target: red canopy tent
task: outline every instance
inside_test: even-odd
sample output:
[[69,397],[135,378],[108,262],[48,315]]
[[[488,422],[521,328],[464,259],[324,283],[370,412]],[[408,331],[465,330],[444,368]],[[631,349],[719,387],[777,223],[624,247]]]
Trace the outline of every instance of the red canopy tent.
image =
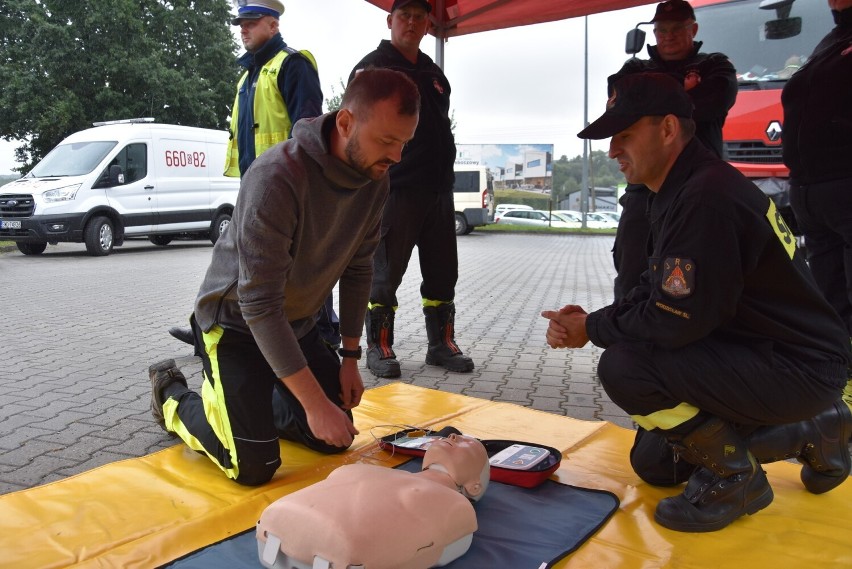
[[[648,0],[429,0],[433,6],[431,17],[434,25],[432,32],[437,38],[446,38],[479,32],[560,20],[632,7],[653,2]],[[389,12],[394,0],[366,0],[372,4]]]

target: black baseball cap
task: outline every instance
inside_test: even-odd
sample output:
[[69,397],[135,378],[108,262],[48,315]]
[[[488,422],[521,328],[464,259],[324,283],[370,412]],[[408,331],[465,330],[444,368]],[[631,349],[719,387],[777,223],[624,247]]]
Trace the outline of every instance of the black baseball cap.
[[392,5],[391,12],[392,12],[409,4],[414,3],[420,4],[426,11],[427,13],[431,12],[432,8],[431,4],[426,0],[395,0]]
[[681,84],[671,76],[663,73],[637,73],[628,75],[618,80],[613,86],[612,95],[607,103],[607,109],[604,114],[579,133],[577,137],[587,139],[601,139],[608,138],[628,128],[645,116],[663,116],[671,114],[683,118],[692,118],[693,103]]
[[652,23],[660,21],[678,21],[695,20],[695,14],[693,9],[689,3],[684,0],[668,0],[657,5],[655,16],[651,21]]

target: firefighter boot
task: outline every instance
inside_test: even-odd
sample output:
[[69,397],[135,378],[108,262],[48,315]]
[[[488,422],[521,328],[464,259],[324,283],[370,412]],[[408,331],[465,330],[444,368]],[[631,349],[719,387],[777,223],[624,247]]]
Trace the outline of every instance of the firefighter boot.
[[392,307],[378,306],[368,310],[365,322],[368,348],[367,353],[367,366],[373,375],[383,378],[395,378],[400,376],[400,365],[392,348],[393,343],[394,311]]
[[763,470],[749,451],[745,442],[726,421],[715,417],[705,422],[693,431],[679,440],[672,439],[680,458],[699,466],[688,481],[682,494],[661,500],[656,508],[655,519],[660,525],[676,531],[693,532],[707,532],[722,529],[744,514],[753,514],[769,505],[773,499],[773,493]]
[[805,488],[811,493],[820,494],[831,490],[846,480],[849,475],[852,464],[847,444],[852,431],[852,414],[843,400],[839,399],[829,408],[810,419],[796,423],[761,427],[748,438],[749,449],[759,462],[766,463],[795,458],[803,464],[800,476]]
[[426,306],[423,310],[425,317],[426,328],[428,340],[428,348],[426,356],[426,364],[440,366],[452,372],[471,372],[474,368],[474,364],[470,357],[464,355],[454,340],[454,321],[455,309],[453,303],[446,303],[436,306]]

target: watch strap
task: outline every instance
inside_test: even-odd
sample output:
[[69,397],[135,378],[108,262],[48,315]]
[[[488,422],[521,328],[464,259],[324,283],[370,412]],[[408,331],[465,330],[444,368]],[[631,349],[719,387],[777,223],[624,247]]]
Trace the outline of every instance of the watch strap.
[[343,348],[338,348],[337,353],[342,358],[353,358],[360,361],[362,354],[362,349],[360,346],[354,350],[350,350]]

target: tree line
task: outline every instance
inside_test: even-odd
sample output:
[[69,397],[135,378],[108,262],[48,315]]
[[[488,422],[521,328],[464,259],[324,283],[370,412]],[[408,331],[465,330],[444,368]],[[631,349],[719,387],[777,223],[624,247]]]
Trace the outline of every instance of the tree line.
[[[569,195],[582,189],[582,179],[583,157],[579,155],[570,159],[563,155],[553,163],[553,196],[556,203]],[[616,161],[608,157],[606,152],[594,149],[589,155],[589,187],[612,187],[625,183],[624,176],[620,171]]]
[[229,0],[0,0],[0,113],[0,138],[25,141],[16,151],[17,171],[27,173],[44,155],[69,134],[92,126],[92,122],[152,116],[159,122],[222,129],[226,127],[240,70],[235,61],[237,46],[230,30],[231,7]]

